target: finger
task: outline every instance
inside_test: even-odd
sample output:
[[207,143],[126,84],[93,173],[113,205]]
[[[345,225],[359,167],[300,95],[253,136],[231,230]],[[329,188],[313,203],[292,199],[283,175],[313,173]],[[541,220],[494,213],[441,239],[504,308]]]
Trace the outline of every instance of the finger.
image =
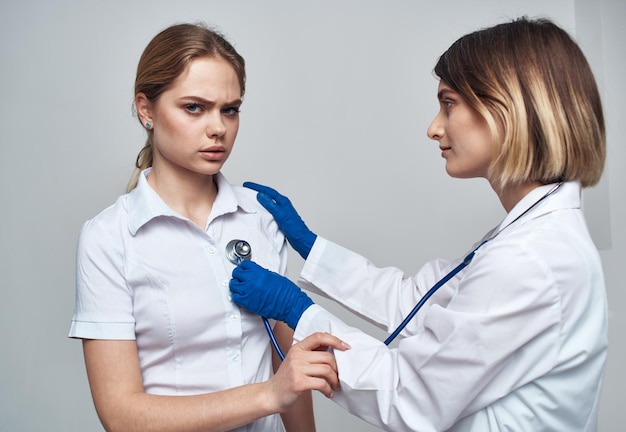
[[231,274],[232,280],[242,283],[252,280],[261,276],[261,273],[265,271],[262,267],[255,263],[251,261],[245,260],[232,270]]
[[281,207],[274,198],[267,194],[261,192],[257,194],[257,201],[267,210],[274,215],[276,212],[280,211]]
[[243,273],[249,272],[248,273],[256,271],[263,270],[263,267],[262,267],[254,261],[252,260],[244,260],[235,268],[240,270],[242,274]]
[[341,389],[338,373],[336,369],[332,368],[328,365],[318,365],[315,371],[312,371],[311,375],[323,379],[330,388],[331,389],[336,391]]
[[270,187],[250,182],[245,182],[244,186],[257,191],[257,200],[265,206],[266,204],[276,208],[287,207],[291,207],[291,202],[288,197],[284,196],[276,190]]
[[243,281],[247,278],[245,277],[246,273],[246,270],[239,265],[240,266],[235,267],[231,273],[232,278],[237,280],[239,281]]
[[325,392],[327,396],[332,393],[330,390],[340,390],[340,383],[336,369],[325,363],[312,363],[304,366],[302,365],[299,366],[299,372],[305,375],[309,378],[307,383],[315,383],[319,386],[313,389]]
[[312,376],[308,376],[306,373],[305,376],[301,376],[297,379],[297,383],[294,377],[292,391],[298,394],[300,394],[305,391],[314,390],[318,391],[325,395],[328,398],[333,398],[334,394],[333,390],[338,390],[338,388],[334,389],[329,383],[326,379],[320,377]]
[[236,279],[231,279],[229,283],[229,288],[232,294],[241,295],[244,291],[242,288],[243,284],[239,281]]
[[245,187],[254,190],[258,192],[259,191],[258,188],[263,188],[268,187],[254,182],[247,181],[243,183],[243,187]]
[[351,348],[349,344],[338,338],[328,333],[317,332],[310,335],[297,344],[301,348],[308,351],[316,350],[319,348],[325,349],[329,347],[344,351]]
[[[340,390],[340,384],[338,374],[338,368],[334,354],[327,351],[309,350],[305,350],[301,344],[296,344],[290,349],[286,360],[297,366],[299,372],[304,373],[309,376],[316,376],[325,379],[333,390]],[[313,345],[318,347],[318,343]]]
[[310,386],[311,390],[316,390],[325,395],[327,398],[331,399],[335,396],[333,390],[338,390],[338,389],[329,384],[325,379],[321,378],[311,378],[311,382]]
[[280,195],[276,190],[268,186],[265,186],[257,183],[251,182],[244,182],[243,185],[245,187],[270,196],[275,196]]
[[[298,354],[293,355],[294,360],[293,361],[299,364],[305,364],[309,367],[315,367],[315,369],[310,369],[307,374],[331,379],[334,385],[338,385],[338,369],[335,357],[332,353],[324,351],[302,351],[299,356]],[[300,366],[303,370],[304,366]]]

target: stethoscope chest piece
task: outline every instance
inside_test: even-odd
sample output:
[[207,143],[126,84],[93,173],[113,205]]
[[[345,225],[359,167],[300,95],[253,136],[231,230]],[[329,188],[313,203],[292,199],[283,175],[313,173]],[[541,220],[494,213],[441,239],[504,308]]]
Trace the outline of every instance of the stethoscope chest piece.
[[[251,253],[251,245],[245,240],[234,239],[229,242],[226,247],[225,252],[227,259],[233,264],[237,266],[244,260],[250,260],[252,256]],[[267,318],[262,317],[262,320],[271,342],[281,360],[284,360],[285,356],[280,347],[273,332],[272,328]]]
[[234,239],[229,242],[226,247],[226,256],[229,261],[235,265],[239,265],[243,260],[247,260],[251,259],[251,247],[249,243],[244,240]]

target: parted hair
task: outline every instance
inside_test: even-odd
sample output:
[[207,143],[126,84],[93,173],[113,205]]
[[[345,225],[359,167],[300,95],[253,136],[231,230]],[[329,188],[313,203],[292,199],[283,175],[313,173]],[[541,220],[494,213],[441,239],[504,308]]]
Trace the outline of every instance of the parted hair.
[[579,181],[583,187],[593,186],[599,181],[603,171],[606,153],[606,133],[601,100],[592,71],[580,48],[567,32],[549,20],[521,18],[471,33],[460,38],[440,57],[434,69],[434,74],[463,97],[488,123],[497,148],[490,169],[491,177],[498,179],[500,186],[530,181],[546,184],[558,181]]
[[[244,59],[226,39],[223,35],[203,24],[182,23],[170,26],[159,33],[151,40],[142,53],[138,64],[134,89],[135,95],[143,93],[150,102],[154,104],[158,100],[162,93],[169,89],[184,71],[192,60],[203,57],[220,58],[230,63],[237,75],[241,91],[241,98],[244,94],[246,77]],[[152,166],[153,158],[152,137],[153,133],[152,129],[147,129],[148,136],[145,145],[138,154],[135,165],[136,168],[130,180],[127,191],[135,188],[141,171]]]

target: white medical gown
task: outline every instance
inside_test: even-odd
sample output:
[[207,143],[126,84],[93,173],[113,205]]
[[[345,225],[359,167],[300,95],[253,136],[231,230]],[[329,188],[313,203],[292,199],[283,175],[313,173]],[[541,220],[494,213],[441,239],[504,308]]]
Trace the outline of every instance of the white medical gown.
[[[434,295],[403,332],[397,347],[392,349],[356,329],[349,327],[318,305],[310,306],[299,321],[295,336],[297,340],[317,331],[330,332],[349,343],[353,349],[336,353],[342,390],[336,393],[334,401],[361,418],[388,431],[595,431],[600,391],[607,351],[607,310],[604,281],[599,255],[589,236],[580,206],[580,185],[573,182],[564,184],[559,190],[478,250],[472,262]],[[365,258],[319,237],[303,267],[300,284],[335,300],[392,332],[424,293],[460,261],[435,260],[428,263],[412,278],[393,268],[377,268]],[[553,186],[538,187],[521,200],[494,232],[511,222]]]

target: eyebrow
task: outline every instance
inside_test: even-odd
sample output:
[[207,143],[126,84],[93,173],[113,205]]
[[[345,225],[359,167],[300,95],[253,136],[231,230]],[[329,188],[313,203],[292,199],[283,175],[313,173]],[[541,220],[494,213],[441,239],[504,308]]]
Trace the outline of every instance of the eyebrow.
[[451,93],[456,93],[450,89],[446,89],[448,88],[440,90],[437,94],[437,97],[440,101],[444,99],[447,95]]
[[[179,99],[182,100],[194,100],[192,101],[198,102],[205,105],[214,105],[216,101],[213,101],[203,98],[199,96],[194,96],[190,95],[188,96],[184,96]],[[242,100],[241,98],[237,98],[237,99],[227,102],[223,105],[240,105],[242,104]]]

